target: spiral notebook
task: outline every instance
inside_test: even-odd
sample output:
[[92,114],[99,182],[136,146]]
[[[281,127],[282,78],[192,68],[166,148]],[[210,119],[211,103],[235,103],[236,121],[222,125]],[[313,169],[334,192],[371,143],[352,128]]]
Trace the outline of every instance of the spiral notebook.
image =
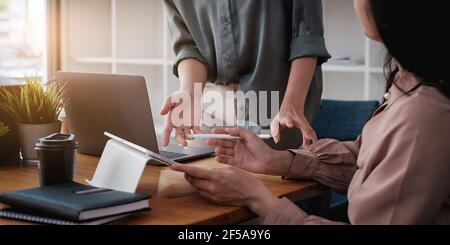
[[129,213],[106,217],[104,218],[87,221],[80,222],[76,222],[53,217],[48,217],[40,215],[35,214],[14,208],[9,208],[0,210],[0,218],[12,219],[30,222],[43,224],[58,225],[98,225],[105,224],[136,214],[136,212]]

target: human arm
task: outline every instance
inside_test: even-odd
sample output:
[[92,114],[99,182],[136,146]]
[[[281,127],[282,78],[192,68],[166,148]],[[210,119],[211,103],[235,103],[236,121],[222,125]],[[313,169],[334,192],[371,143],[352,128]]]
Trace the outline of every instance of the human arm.
[[[162,140],[163,145],[168,145],[172,130],[175,129],[177,141],[183,146],[187,146],[186,136],[191,130],[195,133],[201,133],[199,127],[201,116],[201,94],[195,94],[195,84],[198,84],[201,93],[208,77],[208,71],[207,64],[196,44],[183,18],[172,0],[165,0],[164,4],[167,15],[167,19],[169,30],[173,43],[173,49],[176,56],[176,60],[173,69],[174,74],[179,78],[180,85],[179,89],[167,98],[161,109],[160,115],[167,115]],[[180,115],[173,115],[174,111]],[[184,101],[185,98],[190,101]],[[190,104],[181,104],[184,102]]]

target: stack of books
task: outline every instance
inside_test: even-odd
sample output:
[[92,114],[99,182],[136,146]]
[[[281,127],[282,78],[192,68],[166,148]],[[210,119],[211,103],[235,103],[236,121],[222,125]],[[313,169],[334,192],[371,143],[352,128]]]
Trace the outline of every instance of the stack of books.
[[62,225],[105,224],[140,212],[149,211],[149,203],[150,195],[135,193],[131,193],[107,189],[97,188],[73,182],[22,190],[0,194],[0,202],[11,207],[0,210],[0,217],[39,223]]

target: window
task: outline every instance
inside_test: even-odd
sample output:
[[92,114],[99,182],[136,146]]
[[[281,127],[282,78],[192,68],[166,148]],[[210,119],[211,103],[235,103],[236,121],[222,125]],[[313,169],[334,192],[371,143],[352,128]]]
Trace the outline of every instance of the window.
[[45,68],[46,64],[46,4],[45,0],[0,0],[0,84],[15,83],[23,80],[27,77],[39,76],[45,80],[46,76]]

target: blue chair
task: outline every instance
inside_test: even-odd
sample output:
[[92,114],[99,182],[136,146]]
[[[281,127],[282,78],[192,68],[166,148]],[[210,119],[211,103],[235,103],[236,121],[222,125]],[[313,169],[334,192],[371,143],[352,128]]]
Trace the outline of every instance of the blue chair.
[[[373,113],[379,106],[379,101],[348,101],[326,100],[322,100],[319,112],[314,121],[313,127],[319,139],[328,138],[335,139],[341,141],[350,141],[355,140],[360,135],[365,124],[370,118]],[[347,214],[347,206],[348,204],[346,195],[340,195],[334,192],[331,193],[330,210],[330,218],[338,220],[348,221]]]
[[365,124],[374,112],[379,106],[379,101],[348,101],[326,100],[322,100],[319,112],[315,119],[313,126],[319,139],[326,138],[336,139],[340,141],[351,141],[356,139],[360,135]]

